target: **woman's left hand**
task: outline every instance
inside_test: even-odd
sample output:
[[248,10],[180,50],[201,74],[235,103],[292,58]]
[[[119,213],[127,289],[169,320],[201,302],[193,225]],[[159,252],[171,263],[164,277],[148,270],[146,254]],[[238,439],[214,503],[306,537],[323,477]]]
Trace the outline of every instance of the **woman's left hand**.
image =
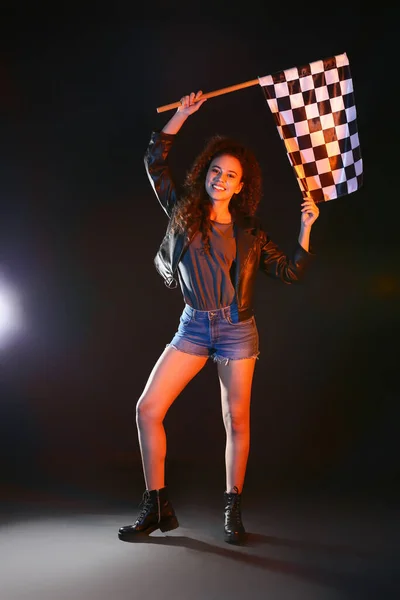
[[315,202],[311,198],[307,198],[301,205],[302,206],[301,213],[302,211],[301,220],[302,226],[311,227],[318,217],[319,215],[319,209]]

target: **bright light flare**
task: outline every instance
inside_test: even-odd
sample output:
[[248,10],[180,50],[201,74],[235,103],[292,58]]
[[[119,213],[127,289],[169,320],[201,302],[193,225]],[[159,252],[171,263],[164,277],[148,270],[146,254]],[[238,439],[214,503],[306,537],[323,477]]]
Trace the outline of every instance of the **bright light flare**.
[[22,312],[20,304],[20,300],[16,291],[0,279],[0,348],[3,348],[13,337],[17,333],[21,331],[23,325]]

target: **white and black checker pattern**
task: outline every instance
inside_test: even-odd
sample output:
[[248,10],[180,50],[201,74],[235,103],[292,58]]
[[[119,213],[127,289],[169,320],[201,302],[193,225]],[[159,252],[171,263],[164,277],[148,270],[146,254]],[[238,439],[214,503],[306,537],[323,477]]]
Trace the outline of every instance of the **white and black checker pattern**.
[[285,145],[289,160],[295,172],[303,197],[311,197],[316,203],[331,200],[351,193],[360,188],[363,182],[363,166],[357,125],[354,92],[348,57],[344,54],[338,55],[302,66],[284,70],[258,79],[276,123],[279,134]]

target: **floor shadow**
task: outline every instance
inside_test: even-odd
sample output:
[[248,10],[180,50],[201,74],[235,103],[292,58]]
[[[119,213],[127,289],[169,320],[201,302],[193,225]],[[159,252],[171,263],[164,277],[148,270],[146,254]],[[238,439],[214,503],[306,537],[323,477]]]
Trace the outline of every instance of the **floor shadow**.
[[[167,534],[162,536],[144,536],[127,543],[138,544],[152,544],[175,547],[185,548],[199,552],[211,554],[230,559],[241,564],[246,564],[273,572],[295,577],[305,581],[326,586],[347,594],[354,600],[362,600],[376,598],[383,598],[382,594],[386,594],[400,591],[400,581],[394,581],[393,570],[388,566],[387,571],[379,575],[371,568],[371,562],[359,566],[358,573],[345,572],[336,568],[328,569],[317,564],[309,565],[250,554],[248,549],[252,542],[279,545],[286,545],[290,547],[309,548],[308,543],[295,542],[250,533],[248,542],[245,546],[222,547],[187,536],[171,536]],[[319,549],[324,548],[340,555],[340,546],[330,547],[322,545]],[[346,554],[349,548],[344,547],[342,553]],[[317,549],[317,545],[312,545],[313,549]]]
[[254,533],[248,533],[247,546],[254,547],[268,546],[283,547],[303,550],[304,551],[342,556],[346,555],[354,557],[365,558],[378,558],[382,556],[382,552],[374,549],[358,548],[347,544],[328,544],[299,540],[288,539],[274,536],[270,536]]

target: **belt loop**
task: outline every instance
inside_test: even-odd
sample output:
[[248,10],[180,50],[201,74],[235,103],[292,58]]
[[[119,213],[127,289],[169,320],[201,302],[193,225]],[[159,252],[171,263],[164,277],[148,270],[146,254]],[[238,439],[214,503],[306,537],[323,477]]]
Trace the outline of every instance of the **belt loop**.
[[191,320],[194,320],[195,317],[194,316],[195,310],[187,303],[185,303],[185,310],[190,314]]
[[239,322],[239,318],[238,307],[236,302],[234,302],[230,307],[230,319],[235,323]]
[[226,317],[231,318],[232,314],[232,305],[229,305],[226,309]]

